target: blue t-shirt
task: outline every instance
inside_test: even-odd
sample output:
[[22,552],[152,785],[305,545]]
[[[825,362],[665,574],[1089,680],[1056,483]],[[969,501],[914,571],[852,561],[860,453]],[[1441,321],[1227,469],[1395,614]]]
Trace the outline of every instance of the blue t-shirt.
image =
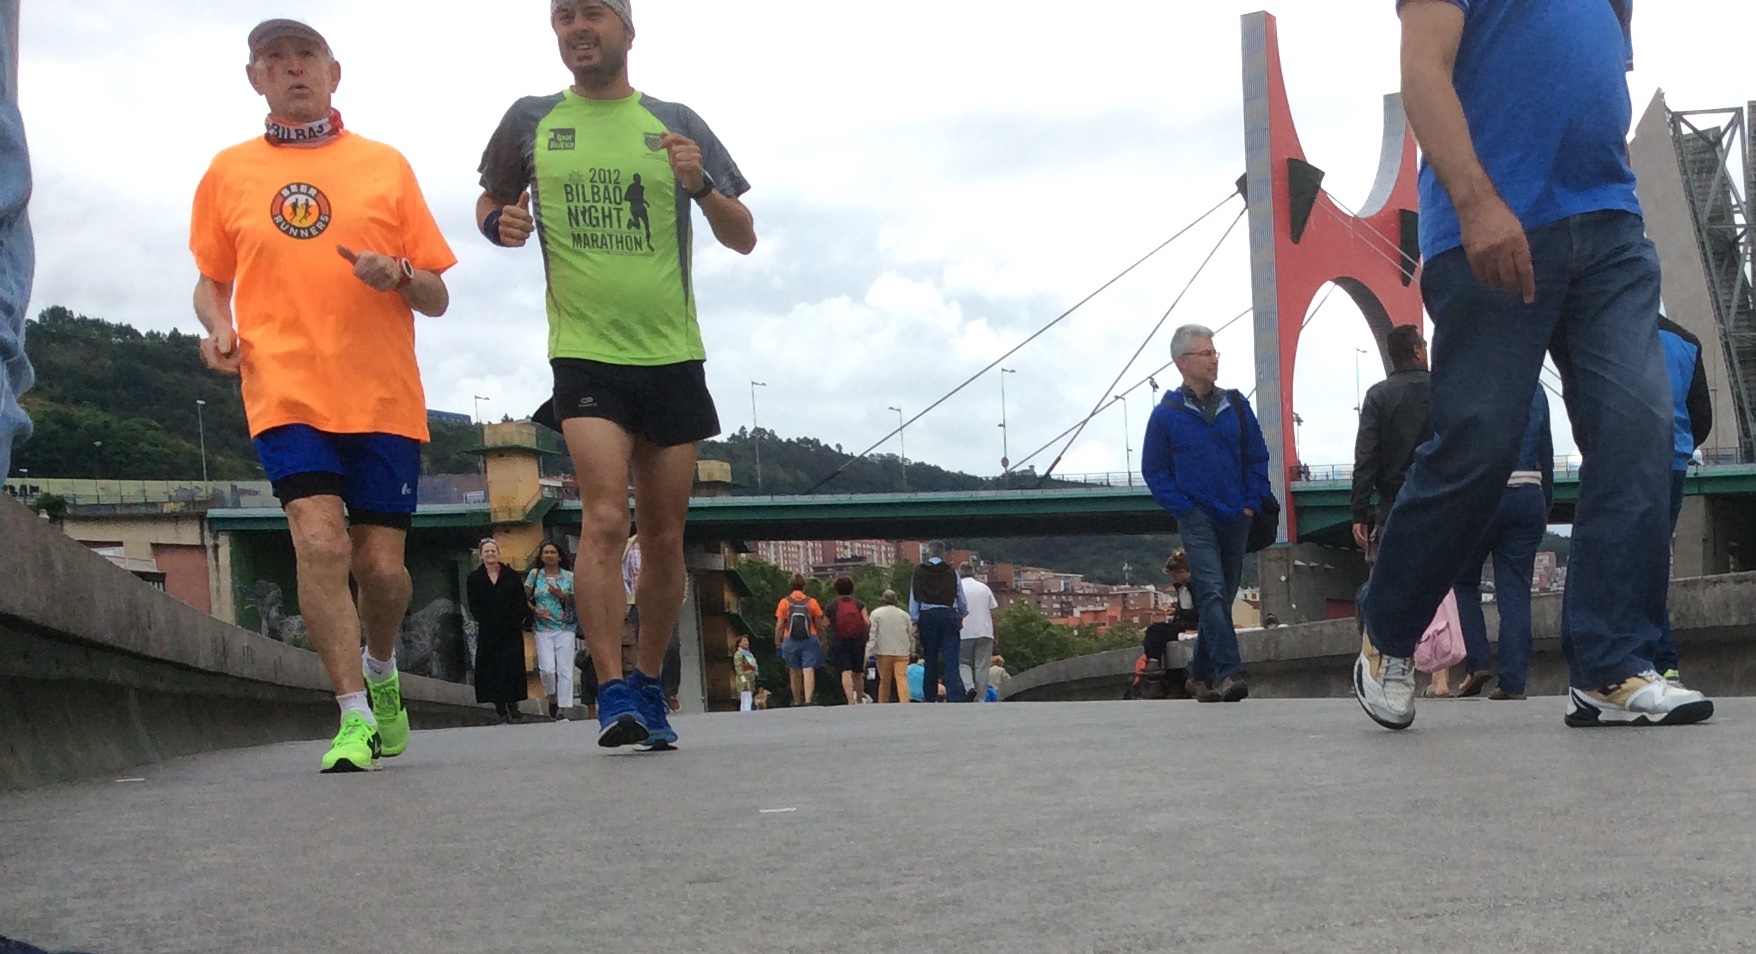
[[[1527,230],[1586,213],[1608,209],[1640,213],[1625,143],[1633,112],[1625,75],[1633,60],[1628,20],[1633,0],[1448,0],[1464,11],[1465,21],[1453,77],[1479,159],[1505,201]],[[1462,245],[1456,209],[1431,168],[1423,161],[1419,179],[1422,253],[1429,258]]]

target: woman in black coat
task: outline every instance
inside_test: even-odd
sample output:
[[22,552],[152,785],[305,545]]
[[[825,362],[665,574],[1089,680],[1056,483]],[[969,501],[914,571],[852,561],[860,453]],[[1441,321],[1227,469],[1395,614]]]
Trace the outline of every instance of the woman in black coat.
[[516,706],[528,696],[523,632],[534,623],[534,615],[527,599],[521,575],[501,563],[498,543],[487,538],[479,545],[482,564],[469,575],[466,585],[469,609],[479,626],[475,666],[475,686],[478,703],[493,703],[503,722],[523,720]]

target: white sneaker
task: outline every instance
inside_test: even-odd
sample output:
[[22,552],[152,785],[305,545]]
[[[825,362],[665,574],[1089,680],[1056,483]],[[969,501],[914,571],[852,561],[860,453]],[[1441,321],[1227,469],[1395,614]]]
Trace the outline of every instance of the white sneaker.
[[1602,690],[1570,689],[1565,722],[1570,727],[1621,726],[1664,726],[1697,723],[1713,717],[1714,705],[1701,692],[1674,685],[1656,672],[1649,670],[1627,679],[1617,686]]
[[1354,668],[1354,686],[1356,697],[1365,713],[1380,725],[1393,730],[1405,729],[1412,724],[1415,714],[1415,692],[1413,659],[1382,655],[1362,632],[1362,649]]

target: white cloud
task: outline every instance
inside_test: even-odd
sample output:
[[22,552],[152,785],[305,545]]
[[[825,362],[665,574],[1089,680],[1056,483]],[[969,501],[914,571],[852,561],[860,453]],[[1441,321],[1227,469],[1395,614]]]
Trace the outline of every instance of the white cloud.
[[[638,3],[635,84],[698,109],[749,175],[761,245],[748,259],[717,248],[701,229],[696,272],[710,378],[728,431],[748,423],[749,380],[770,381],[760,399],[764,426],[862,449],[896,425],[889,404],[917,410],[999,355],[1219,199],[1243,169],[1239,18],[1255,1],[1200,5],[965,1],[885,6],[766,0],[729,7],[704,0]],[[259,131],[263,106],[242,78],[245,33],[266,16],[301,16],[325,31],[346,70],[338,102],[352,128],[396,146],[409,157],[458,256],[451,314],[419,325],[419,351],[431,406],[466,411],[480,393],[493,413],[531,411],[548,390],[541,264],[535,252],[492,249],[472,229],[477,160],[487,136],[514,98],[565,84],[539,2],[486,6],[473,0],[233,0],[25,2],[21,91],[38,176],[33,211],[41,254],[34,308],[55,304],[147,328],[193,330],[186,232],[189,196],[212,154]],[[1341,201],[1358,207],[1375,174],[1382,94],[1396,87],[1397,28],[1390,0],[1285,3],[1279,22],[1290,93],[1307,153]],[[1227,210],[1017,355],[1007,393],[1012,457],[1020,458],[1086,413],[1235,213]],[[1732,37],[1756,34],[1756,16],[1742,0],[1699,0],[1681,11],[1649,5],[1637,20],[1636,105],[1662,84],[1678,109],[1738,104],[1752,95],[1744,59],[1701,54],[1701,22]],[[1309,462],[1344,462],[1352,456],[1353,348],[1369,341],[1350,301],[1336,295],[1302,341],[1294,393]],[[1000,457],[999,380],[990,374],[907,431],[910,457],[992,474]],[[1187,320],[1218,326],[1249,303],[1247,246],[1235,235],[1123,384],[1163,363],[1169,329]],[[1095,421],[1062,466],[1077,471],[1120,470],[1125,446],[1118,410]],[[1225,384],[1250,389],[1253,349],[1248,318],[1220,335]],[[1131,429],[1144,428],[1148,398],[1131,401]],[[1383,375],[1365,366],[1362,387]]]

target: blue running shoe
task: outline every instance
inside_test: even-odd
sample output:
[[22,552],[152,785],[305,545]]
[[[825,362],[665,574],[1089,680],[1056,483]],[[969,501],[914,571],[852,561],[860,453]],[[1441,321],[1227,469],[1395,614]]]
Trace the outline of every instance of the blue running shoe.
[[640,696],[624,680],[614,680],[598,688],[598,701],[600,728],[598,743],[601,747],[612,748],[643,743],[649,736],[648,725],[643,717]]
[[674,749],[679,738],[668,722],[668,705],[661,685],[637,670],[627,679],[628,687],[637,697],[640,716],[649,733],[645,741],[636,745],[637,750],[645,752],[669,751]]

